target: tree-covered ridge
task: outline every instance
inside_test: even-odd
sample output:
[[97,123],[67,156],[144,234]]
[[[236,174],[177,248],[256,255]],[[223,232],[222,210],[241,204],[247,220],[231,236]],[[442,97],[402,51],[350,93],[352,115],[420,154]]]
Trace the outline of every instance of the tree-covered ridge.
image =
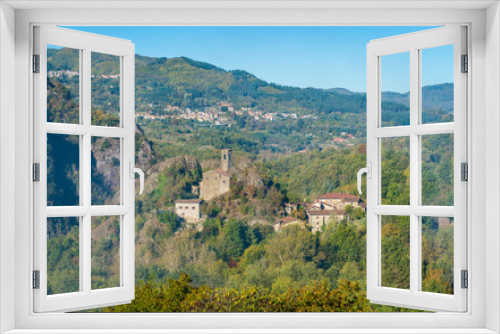
[[337,289],[332,289],[325,283],[317,283],[297,289],[291,289],[279,294],[273,294],[267,289],[259,287],[246,288],[241,290],[233,289],[213,289],[206,286],[196,287],[191,284],[191,277],[182,274],[178,280],[169,279],[164,283],[159,283],[152,280],[139,284],[136,289],[136,299],[129,304],[113,307],[107,307],[98,311],[109,312],[371,312],[372,308],[366,298],[366,294],[357,282],[342,281]]
[[264,178],[267,182],[271,181],[277,184],[286,191],[289,199],[296,202],[306,199],[310,201],[320,195],[331,192],[344,192],[353,194],[357,192],[355,183],[356,181],[356,171],[365,166],[366,162],[366,146],[362,144],[356,149],[346,149],[340,150],[330,149],[319,151],[313,151],[302,153],[297,153],[275,161],[266,162],[258,165]]
[[[239,70],[227,71],[210,64],[197,61],[185,57],[175,58],[159,58],[136,55],[136,112],[152,112],[156,114],[166,114],[169,106],[194,109],[218,106],[222,102],[229,103],[237,109],[244,108],[257,108],[264,111],[306,114],[312,113],[321,117],[327,117],[336,113],[352,115],[348,125],[355,131],[365,132],[364,119],[365,121],[366,99],[365,94],[340,91],[336,89],[327,90],[323,89],[290,87],[266,82],[245,71]],[[435,120],[450,112],[453,100],[451,84],[424,87],[423,92],[427,98],[423,101],[425,109],[428,103],[435,107],[426,109],[426,117]],[[397,118],[404,117],[408,110],[408,98],[403,94],[384,93],[382,105],[385,112],[383,118],[398,125]],[[63,47],[62,49],[49,49],[48,53],[52,68],[62,70],[78,70],[77,53]],[[117,74],[119,63],[114,55],[92,54],[92,74],[96,76]],[[104,106],[106,101],[102,101]]]
[[[421,105],[422,111],[421,115],[423,123],[453,122],[454,116],[454,83],[443,83],[430,86],[425,86],[421,88]],[[382,92],[382,126],[401,125],[409,125],[409,115],[410,93]],[[392,105],[391,110],[386,107]],[[393,112],[397,109],[398,112]]]

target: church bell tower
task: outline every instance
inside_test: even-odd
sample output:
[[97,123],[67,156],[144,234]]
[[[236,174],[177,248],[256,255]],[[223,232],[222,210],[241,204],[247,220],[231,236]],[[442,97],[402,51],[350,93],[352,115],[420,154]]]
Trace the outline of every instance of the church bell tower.
[[224,149],[222,150],[221,151],[221,169],[225,171],[229,172],[231,167],[232,167],[232,150],[230,149]]

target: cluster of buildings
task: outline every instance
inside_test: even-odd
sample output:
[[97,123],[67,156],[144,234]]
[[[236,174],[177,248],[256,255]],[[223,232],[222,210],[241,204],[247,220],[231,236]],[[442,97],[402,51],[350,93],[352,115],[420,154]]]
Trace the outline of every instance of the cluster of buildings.
[[[135,115],[136,118],[141,117],[145,119],[159,120],[168,118],[177,119],[195,120],[201,122],[206,122],[218,125],[227,125],[233,120],[231,117],[231,113],[241,116],[247,114],[256,120],[267,121],[273,121],[277,119],[317,119],[317,117],[313,115],[298,115],[295,113],[271,113],[251,108],[242,107],[237,111],[231,104],[223,104],[212,107],[206,107],[201,110],[193,110],[190,108],[183,109],[177,106],[167,105],[163,110],[169,114],[160,115],[153,112],[140,112]],[[152,108],[154,108],[152,104],[147,105]]]
[[311,203],[297,203],[293,204],[289,203],[285,204],[285,209],[288,216],[284,218],[277,220],[273,225],[275,231],[278,232],[283,228],[292,225],[305,225],[305,221],[298,218],[297,215],[297,211],[301,205],[305,208],[305,213],[307,217],[307,224],[310,226],[313,233],[322,230],[322,226],[329,223],[342,220],[346,217],[345,208],[346,206],[350,206],[354,208],[361,208],[366,210],[366,203],[362,201],[359,197],[346,193],[326,193],[315,200]]
[[59,70],[57,71],[51,70],[49,71],[48,72],[48,77],[53,77],[57,78],[66,77],[71,77],[78,76],[80,72],[68,70]]
[[356,138],[351,134],[347,134],[344,132],[342,132],[340,136],[337,136],[333,138],[333,142],[339,143],[342,142],[348,141]]
[[120,74],[116,74],[112,75],[93,75],[90,77],[94,78],[111,79],[118,79],[120,76]]
[[[179,113],[175,114],[171,114],[159,115],[154,113],[142,112],[136,113],[135,117],[137,118],[141,117],[144,119],[158,120],[170,118],[172,119],[176,119],[195,120],[200,122],[204,122],[213,123],[217,125],[222,125],[229,124],[231,118],[223,112],[210,110],[202,111],[192,111],[189,107],[184,110],[179,110]],[[172,107],[168,108],[172,110]]]
[[[79,76],[79,72],[78,71],[66,70],[52,70],[48,71],[48,77],[53,77],[57,78],[70,77]],[[111,79],[116,79],[120,77],[120,74],[116,74],[112,75],[93,75],[90,77],[94,78]]]
[[[323,225],[342,220],[346,217],[345,207],[361,208],[366,210],[366,203],[362,201],[359,197],[346,193],[326,193],[315,200],[311,203],[285,203],[285,211],[287,216],[276,221],[273,225],[274,231],[279,232],[283,228],[292,225],[301,225],[305,226],[306,221],[297,217],[300,208],[303,207],[305,211],[307,223],[311,228],[312,232],[321,231]],[[225,194],[230,191],[230,172],[233,165],[232,149],[225,149],[221,151],[221,159],[220,168],[204,172],[202,180],[198,186],[193,187],[193,193],[200,197],[196,199],[181,199],[175,201],[175,213],[180,217],[188,224],[198,225],[199,229],[202,216],[200,208],[203,201],[208,201],[214,198]]]
[[252,108],[246,108],[242,107],[241,109],[234,112],[238,115],[244,115],[246,112],[250,116],[257,120],[269,121],[273,121],[277,119],[317,119],[317,117],[313,115],[300,115],[300,116],[295,113],[271,113],[259,110],[256,110]]
[[206,122],[218,124],[228,124],[230,120],[230,117],[224,113],[212,110],[202,111],[193,111],[187,108],[185,112],[170,116],[171,118],[180,119],[190,119],[195,120],[201,122]]

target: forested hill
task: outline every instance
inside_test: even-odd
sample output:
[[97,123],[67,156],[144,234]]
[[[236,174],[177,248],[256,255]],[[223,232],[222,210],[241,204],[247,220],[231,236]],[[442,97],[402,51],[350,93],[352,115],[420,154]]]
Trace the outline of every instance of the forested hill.
[[[423,86],[422,91],[423,96],[422,103],[423,108],[441,108],[444,112],[449,112],[453,111],[453,98],[454,100],[453,89],[454,87],[452,83],[446,83],[442,84],[427,86]],[[393,102],[407,106],[409,106],[409,92],[404,94],[393,92],[382,92],[382,100]]]
[[[291,112],[300,114],[311,113],[327,115],[337,112],[361,115],[365,114],[366,104],[365,94],[345,94],[335,90],[289,87],[266,82],[247,72],[242,70],[227,71],[210,64],[193,60],[185,57],[174,58],[136,56],[136,112],[151,111],[161,115],[167,105],[193,109],[220,105],[221,101],[229,102],[237,109],[244,107],[251,107],[270,112]],[[75,54],[64,49],[49,49],[48,53],[50,66],[49,70],[77,70],[78,62]],[[105,75],[118,74],[117,57],[99,54],[92,54],[92,75]],[[407,110],[406,106],[392,104],[384,110]]]
[[232,103],[235,108],[248,107],[254,107],[267,111],[309,113],[314,112],[329,114],[334,112],[363,114],[365,110],[365,97],[361,94],[347,95],[315,88],[300,88],[278,85],[264,81],[245,71],[239,70],[227,71],[206,63],[195,61],[185,57],[177,58],[152,58],[140,56],[136,56],[136,73],[137,95],[139,99],[155,104],[163,102],[172,105],[193,108],[197,108],[214,105],[220,101],[227,101]]
[[[152,106],[171,105],[194,109],[215,105],[221,101],[230,102],[235,108],[248,107],[256,108],[269,112],[290,112],[314,114],[327,116],[334,113],[364,115],[366,111],[366,94],[353,92],[343,88],[325,89],[290,87],[266,82],[247,72],[242,70],[227,71],[205,62],[196,61],[186,57],[174,58],[153,58],[136,55],[136,82],[138,102],[137,108],[139,112],[142,105],[149,102],[148,109]],[[453,83],[442,84],[423,87],[423,106],[429,113],[438,117],[453,110]],[[409,103],[409,93],[403,93],[383,92],[382,101],[385,119],[394,119],[401,118],[400,113],[408,113]]]
[[[302,114],[313,114],[320,117],[332,117],[336,114],[346,115],[350,126],[359,130],[365,128],[366,94],[353,92],[340,88],[331,89],[301,88],[279,85],[262,80],[243,70],[227,71],[210,64],[183,57],[175,58],[136,56],[136,111],[165,114],[168,106],[195,109],[210,107],[218,107],[223,103],[228,103],[237,110],[243,107],[261,110],[265,112],[284,112]],[[439,118],[453,109],[453,83],[423,87],[423,94],[428,97],[423,100],[423,107],[429,109],[429,117],[433,119]],[[383,92],[383,101],[384,119],[388,120],[405,118],[408,112],[409,94]],[[50,70],[76,70],[78,65],[76,54],[64,49],[48,49]],[[118,74],[119,65],[115,56],[92,53],[92,74],[96,76]]]

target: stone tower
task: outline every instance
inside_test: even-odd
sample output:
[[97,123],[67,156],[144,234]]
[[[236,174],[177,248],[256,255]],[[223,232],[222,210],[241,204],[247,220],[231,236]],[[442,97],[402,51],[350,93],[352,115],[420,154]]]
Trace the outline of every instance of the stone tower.
[[221,169],[228,172],[232,166],[232,150],[230,149],[224,149],[222,150],[221,151]]

